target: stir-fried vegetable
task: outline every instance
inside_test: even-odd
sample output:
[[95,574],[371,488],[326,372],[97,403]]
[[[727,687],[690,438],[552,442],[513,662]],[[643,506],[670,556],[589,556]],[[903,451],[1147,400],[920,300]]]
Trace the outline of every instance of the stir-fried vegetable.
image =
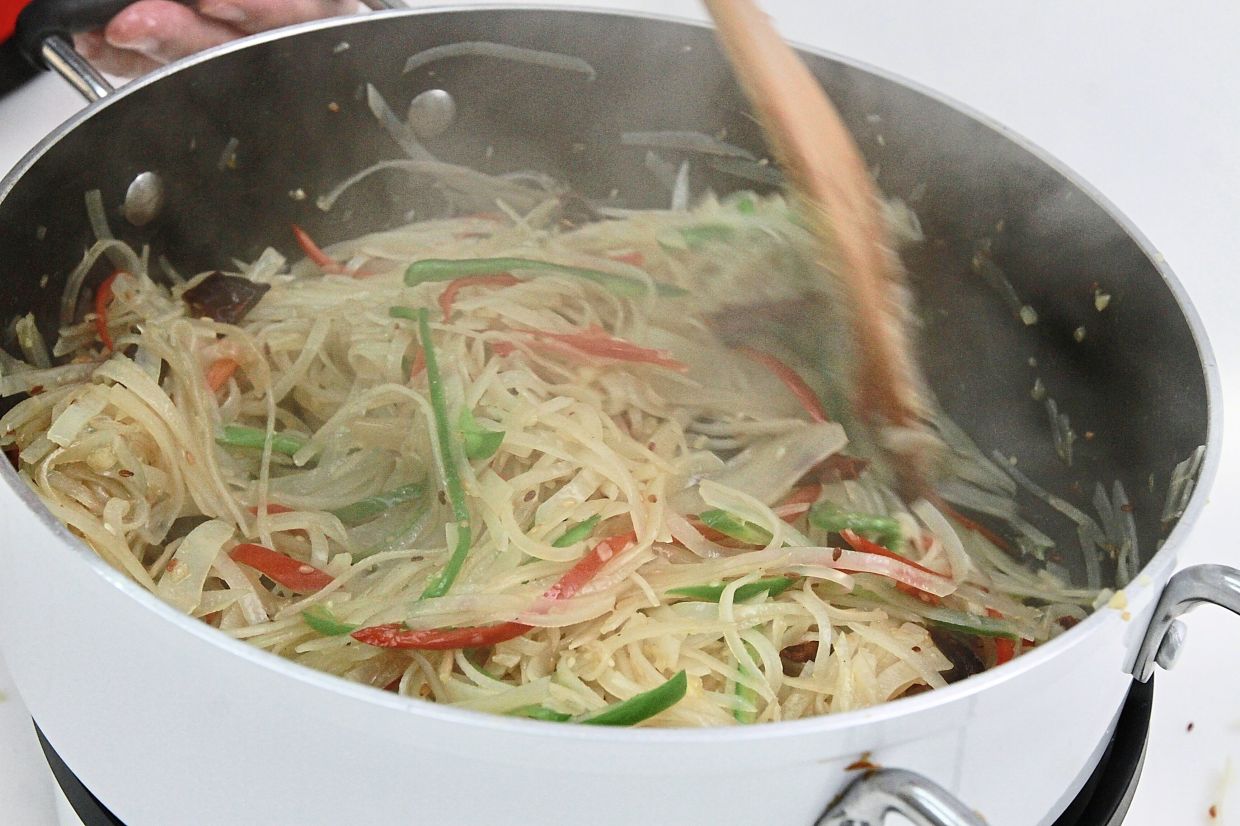
[[424,599],[442,596],[448,592],[459,573],[469,552],[471,541],[470,516],[457,464],[458,450],[451,436],[442,378],[430,331],[428,311],[423,307],[418,314],[419,332],[426,365],[436,439],[438,444],[442,468],[443,482],[455,522],[455,543],[447,564],[430,582],[422,593]]
[[687,691],[687,673],[682,670],[662,685],[596,711],[575,717],[540,706],[526,706],[511,713],[515,716],[551,722],[573,722],[592,725],[619,726],[631,726],[644,721],[668,709],[684,698]]
[[[734,687],[734,693],[738,699],[747,705],[752,706],[756,705],[758,695],[756,691],[738,680]],[[734,719],[739,723],[745,724],[752,723],[756,717],[756,712],[737,707],[733,712]],[[758,656],[756,652],[750,644],[745,643],[745,649],[749,656],[756,661]],[[743,663],[738,662],[738,669],[743,676],[754,676]]]
[[726,536],[748,544],[759,545],[765,545],[770,542],[772,537],[770,532],[754,524],[741,519],[723,509],[710,509],[699,514],[699,518],[704,525]]
[[[268,441],[268,432],[257,428],[234,425],[226,425],[217,441],[221,445],[246,448],[263,449]],[[273,433],[270,437],[271,452],[291,456],[303,447],[305,443],[301,437],[285,433]]]
[[334,259],[321,249],[307,232],[297,225],[292,225],[291,229],[299,245],[308,258],[325,273],[334,274],[340,274],[346,271],[344,265]]
[[571,527],[551,543],[553,547],[560,548],[568,547],[580,541],[587,539],[601,520],[601,515],[596,515]]
[[331,511],[344,525],[357,525],[373,518],[395,506],[425,498],[427,486],[420,482],[406,485],[362,499],[349,505]]
[[[754,581],[738,587],[734,593],[734,601],[743,602],[764,593],[772,598],[777,596],[795,584],[798,579],[791,577],[776,577]],[[666,591],[669,595],[686,597],[696,600],[719,603],[726,586],[721,584],[717,585],[692,586],[673,588]]]
[[224,357],[213,362],[205,374],[205,382],[212,391],[219,391],[234,374],[239,366],[236,360]]
[[243,320],[258,304],[271,288],[269,284],[257,283],[245,277],[229,275],[216,271],[206,277],[193,287],[183,293],[182,298],[194,318],[207,318],[229,324],[236,324]]
[[826,423],[829,419],[819,397],[797,372],[775,356],[749,347],[742,347],[738,350],[748,357],[768,368],[788,389],[797,399],[813,421]]
[[[0,446],[35,491],[103,558],[177,609],[239,639],[299,663],[410,697],[552,721],[629,725],[730,725],[857,709],[1009,661],[1085,617],[1097,593],[1058,580],[1056,566],[1027,572],[1003,539],[1014,535],[1052,561],[1062,549],[1020,517],[1017,482],[930,409],[951,450],[941,491],[966,517],[938,501],[902,502],[882,462],[866,473],[878,434],[825,419],[826,387],[845,393],[855,354],[820,339],[848,308],[824,306],[814,329],[796,330],[817,294],[818,250],[784,198],[741,193],[696,199],[704,164],[744,163],[734,174],[778,175],[708,135],[637,135],[666,145],[649,166],[672,193],[672,210],[636,211],[616,198],[579,195],[534,169],[493,176],[431,158],[382,162],[332,188],[318,203],[326,210],[348,189],[353,209],[400,176],[439,193],[444,215],[344,241],[345,213],[322,222],[337,229],[331,256],[301,232],[306,259],[291,263],[273,247],[225,272],[179,273],[110,233],[98,194],[90,198],[96,241],[64,279],[56,341],[29,314],[13,321],[14,354],[0,357],[0,395],[26,394],[0,421]],[[1083,544],[1122,544],[1120,568],[1135,577],[1135,534],[1123,489],[1090,481],[1100,521],[1085,515],[1074,491],[1040,495],[1079,527]],[[97,293],[98,311],[82,315],[82,291],[105,254],[126,277]],[[367,101],[406,149],[411,128],[370,88]],[[736,347],[780,342],[779,358]],[[1083,584],[1099,583],[1102,566],[1094,559]]]
[[903,541],[902,532],[899,524],[894,518],[867,514],[842,509],[830,502],[823,502],[812,508],[809,516],[811,524],[821,529],[835,533],[851,531],[857,534],[872,536],[880,544],[891,550],[900,548]]
[[445,318],[450,317],[456,299],[461,290],[470,287],[488,286],[493,287],[504,287],[511,286],[521,283],[519,278],[507,273],[499,273],[501,274],[469,276],[452,280],[441,294],[439,300],[440,307]]
[[[678,372],[687,372],[689,368],[666,351],[643,347],[611,335],[599,327],[593,326],[583,331],[574,333],[558,333],[546,331],[525,331],[525,338],[532,343],[544,345],[565,345],[572,350],[588,355],[622,362],[652,364]],[[563,348],[551,347],[562,352]]]
[[503,442],[505,433],[501,431],[491,431],[481,427],[468,409],[462,409],[458,422],[458,431],[461,437],[464,452],[467,458],[474,460],[488,459],[495,454]]
[[[405,283],[410,286],[432,281],[451,281],[468,276],[493,276],[511,272],[552,273],[580,278],[598,284],[614,294],[625,297],[639,297],[648,293],[649,287],[640,279],[601,270],[514,257],[454,260],[436,259],[425,259],[415,262],[408,267],[405,274]],[[671,297],[686,295],[686,290],[672,285],[656,283],[652,286],[659,295]]]
[[575,722],[592,725],[625,726],[634,725],[650,718],[666,710],[684,698],[687,691],[687,673],[682,670],[662,685],[596,712],[575,718]]
[[261,545],[250,543],[243,543],[236,546],[229,554],[233,560],[253,568],[283,586],[300,593],[307,593],[320,590],[332,582],[332,577],[324,572],[308,564]]
[[[223,428],[222,435],[216,439],[218,443],[227,446],[248,448],[263,449],[268,441],[268,432],[256,428],[234,425],[227,425]],[[285,433],[272,433],[270,437],[272,452],[291,456],[304,446],[304,441],[301,437]]]
[[108,276],[100,285],[95,296],[95,323],[98,336],[107,351],[111,352],[115,348],[109,328],[108,307],[112,297],[112,286],[116,279],[121,273],[117,271]]
[[302,611],[301,615],[306,624],[319,634],[325,636],[341,636],[351,633],[359,627],[355,624],[342,622],[326,606],[316,605]]
[[[416,630],[409,629],[402,623],[395,623],[356,630],[352,635],[355,640],[377,647],[419,650],[449,650],[490,646],[518,637],[530,630],[531,626],[516,622],[507,622],[489,626],[468,628]],[[602,540],[543,594],[543,600],[569,599],[594,577],[609,560],[635,538],[631,532]]]

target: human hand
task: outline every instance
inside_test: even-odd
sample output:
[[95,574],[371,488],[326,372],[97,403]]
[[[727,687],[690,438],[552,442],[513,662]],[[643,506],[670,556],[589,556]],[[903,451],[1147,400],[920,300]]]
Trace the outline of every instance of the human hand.
[[357,0],[196,0],[190,5],[164,0],[138,0],[116,15],[103,29],[75,35],[76,49],[98,68],[107,73],[125,77],[134,77],[177,59],[248,34],[308,20],[352,13],[357,10]]

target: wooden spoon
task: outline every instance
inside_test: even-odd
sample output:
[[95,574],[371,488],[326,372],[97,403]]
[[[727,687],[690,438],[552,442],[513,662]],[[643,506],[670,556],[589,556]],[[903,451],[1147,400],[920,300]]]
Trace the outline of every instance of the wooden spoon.
[[800,198],[826,264],[830,261],[849,301],[858,363],[854,408],[861,418],[880,431],[880,441],[895,461],[891,463],[905,496],[925,494],[941,442],[926,427],[919,374],[910,354],[906,330],[908,309],[903,271],[880,209],[879,196],[860,151],[822,87],[753,0],[703,0],[716,25],[718,37],[778,159]]

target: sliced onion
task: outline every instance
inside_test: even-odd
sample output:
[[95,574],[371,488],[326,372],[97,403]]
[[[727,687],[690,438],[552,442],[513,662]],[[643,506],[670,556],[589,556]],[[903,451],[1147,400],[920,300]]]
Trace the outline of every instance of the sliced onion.
[[51,359],[44,339],[32,314],[28,313],[17,320],[15,324],[15,332],[18,343],[25,359],[36,368],[46,369],[51,367]]
[[688,161],[683,161],[678,169],[674,182],[671,201],[671,210],[676,211],[684,211],[688,209],[690,196],[689,187],[689,177],[690,167]]
[[218,520],[210,520],[197,527],[187,535],[165,567],[155,590],[157,596],[174,607],[188,614],[193,612],[201,598],[203,585],[212,566],[227,541],[233,536],[234,527]]
[[559,53],[543,51],[484,41],[468,41],[432,47],[411,56],[406,62],[403,72],[407,74],[435,61],[458,57],[483,57],[531,64],[553,69],[576,72],[587,76],[587,80],[593,81],[598,74],[589,63],[578,57]]
[[665,516],[667,526],[673,538],[686,548],[699,557],[704,558],[716,558],[727,555],[735,554],[735,550],[718,544],[707,539],[699,532],[693,526],[689,521],[679,514],[669,510]]
[[880,555],[828,547],[786,548],[788,565],[829,568],[850,573],[871,573],[903,583],[939,597],[949,596],[957,590],[957,584],[951,579],[922,571],[903,561]]
[[842,449],[848,441],[842,427],[838,423],[824,422],[809,424],[755,444],[729,461],[721,471],[709,475],[712,481],[749,495],[770,506],[778,501],[809,471],[828,457]]

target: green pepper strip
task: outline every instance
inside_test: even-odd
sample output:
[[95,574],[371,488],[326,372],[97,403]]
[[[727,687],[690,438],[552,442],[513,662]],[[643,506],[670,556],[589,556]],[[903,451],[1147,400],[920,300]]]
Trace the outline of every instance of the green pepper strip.
[[301,615],[306,624],[315,631],[324,636],[339,636],[350,633],[361,626],[343,622],[324,606],[316,605],[302,611]]
[[683,670],[663,684],[619,703],[614,704],[596,712],[592,712],[575,718],[574,722],[592,725],[627,726],[646,720],[671,707],[685,696],[687,689],[687,674]]
[[843,510],[829,502],[822,502],[810,511],[809,518],[811,524],[826,531],[838,533],[843,530],[850,530],[859,534],[873,536],[877,542],[890,550],[897,551],[902,545],[902,533],[898,522],[890,517],[870,515]]
[[458,429],[461,435],[465,455],[471,460],[482,459],[487,459],[494,455],[501,445],[505,436],[505,432],[487,430],[479,425],[470,410],[462,409],[458,422]]
[[388,311],[390,317],[403,319],[411,321],[417,321],[417,313],[411,308],[404,306],[391,306]]
[[428,310],[421,307],[418,311],[419,333],[426,363],[426,371],[436,434],[443,465],[444,484],[456,523],[456,544],[445,567],[431,579],[421,596],[425,598],[440,597],[447,593],[460,571],[469,552],[471,541],[468,509],[457,463],[457,452],[451,438],[448,420],[447,405],[442,379],[430,331]]
[[1006,639],[1015,641],[1020,639],[1019,635],[1007,631],[1005,627],[995,628],[987,622],[988,618],[961,612],[950,612],[959,614],[959,620],[949,620],[927,618],[928,622],[933,625],[950,630],[971,635]]
[[[756,707],[757,692],[739,681],[734,684],[734,695],[747,702]],[[756,711],[749,711],[737,708],[733,712],[734,719],[739,723],[746,724],[754,722],[757,716]],[[758,655],[747,641],[744,646],[749,655],[757,661]],[[738,662],[738,669],[743,675],[750,676],[744,665]]]
[[[645,283],[637,279],[605,271],[514,257],[453,260],[441,259],[425,259],[411,263],[405,272],[405,284],[411,286],[427,282],[447,281],[466,276],[530,270],[558,273],[582,278],[596,283],[617,295],[625,297],[640,297],[646,294],[648,289]],[[673,285],[654,283],[654,289],[659,295],[672,297],[686,295],[688,291]]]
[[638,694],[627,700],[607,706],[602,709],[575,717],[548,709],[540,705],[527,706],[514,710],[509,714],[540,720],[556,722],[572,722],[589,725],[630,726],[650,718],[672,706],[685,696],[687,689],[687,673],[682,670],[667,682],[651,690]]
[[[234,425],[228,425],[223,428],[223,435],[215,440],[222,445],[236,447],[263,449],[267,441],[267,431],[261,429]],[[292,456],[305,445],[303,438],[287,434],[276,433],[271,436],[271,448],[272,452]]]
[[696,249],[711,241],[728,240],[734,237],[735,231],[732,227],[725,224],[704,224],[680,229],[680,234],[690,249]]
[[551,543],[552,547],[564,548],[588,538],[601,520],[601,515],[596,515],[568,529],[559,537]]
[[713,509],[699,513],[699,519],[707,526],[730,537],[749,544],[765,545],[769,543],[772,537],[770,532],[759,526],[739,518],[733,514],[721,509]]
[[856,587],[853,592],[856,596],[902,608],[916,615],[926,622],[948,629],[977,636],[995,637],[1014,640],[1020,639],[1020,634],[1012,630],[1012,624],[989,617],[977,615],[941,606],[932,606],[888,588],[882,588],[882,594]]
[[735,206],[738,213],[746,215],[751,215],[756,213],[756,205],[752,197],[747,196],[743,196],[736,201]]
[[572,715],[565,713],[557,712],[540,705],[532,705],[513,710],[510,715],[551,722],[565,722],[571,720]]
[[397,505],[422,498],[427,491],[424,483],[414,483],[368,497],[330,512],[350,527],[367,521]]
[[[795,584],[797,579],[789,577],[777,577],[754,581],[735,589],[734,601],[741,602],[764,593],[774,598]],[[666,593],[670,595],[687,597],[698,601],[719,602],[726,585],[704,585],[669,589]]]

